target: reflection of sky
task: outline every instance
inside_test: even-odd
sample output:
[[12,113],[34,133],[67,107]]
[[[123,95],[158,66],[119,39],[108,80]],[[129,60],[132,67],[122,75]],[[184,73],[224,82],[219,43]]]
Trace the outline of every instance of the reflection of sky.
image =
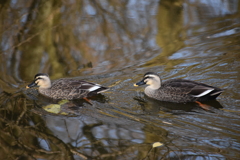
[[116,139],[131,140],[133,142],[142,143],[144,141],[145,137],[144,135],[145,135],[143,131],[139,128],[139,130],[131,128],[126,129],[119,126],[118,127],[113,125],[112,126],[104,125],[100,125],[102,126],[95,127],[92,131],[94,135],[97,139],[107,138]]
[[[219,15],[223,15],[232,14],[236,12],[237,12],[238,7],[237,3],[238,5],[238,0],[233,0],[232,3],[228,0],[201,0],[200,3],[204,4],[210,7],[211,7],[212,13],[212,14]],[[233,2],[234,1],[236,2]]]
[[97,12],[96,12],[95,8],[92,7],[92,5],[88,4],[85,6],[85,10],[87,14],[92,16],[96,15]]
[[234,0],[230,2],[231,1],[225,0],[218,0],[214,1],[208,0],[188,0],[189,3],[185,3],[183,4],[184,8],[184,20],[185,24],[189,24],[190,23],[194,25],[195,24],[201,23],[202,19],[201,20],[201,15],[205,16],[204,17],[204,19],[206,19],[214,17],[224,16],[229,14],[233,14],[237,12],[238,10],[238,0]]
[[17,0],[11,0],[11,4],[10,2],[11,6],[12,7],[16,6]]
[[183,50],[181,51],[180,49],[179,51],[170,56],[169,55],[169,59],[181,59],[185,57],[187,57],[193,54],[191,50]]
[[[53,134],[66,143],[70,143],[74,146],[79,147],[85,145],[91,145],[91,143],[89,139],[85,137],[82,130],[84,125],[88,124],[90,125],[98,123],[99,122],[93,122],[96,120],[89,117],[83,120],[82,119],[74,118],[72,119],[70,118],[54,117],[48,116],[50,117],[46,117],[46,120],[48,128],[53,132]],[[109,141],[127,140],[132,142],[133,143],[143,143],[145,139],[145,133],[142,129],[142,125],[138,126],[135,122],[131,122],[131,124],[135,124],[136,125],[125,126],[127,125],[121,126],[122,125],[108,124],[104,124],[96,126],[91,129],[91,133],[96,139],[101,140],[102,143],[105,143],[104,139],[108,139],[109,140],[103,145],[108,146],[110,145]],[[43,148],[48,149],[48,144],[43,139],[39,139],[40,144]]]
[[229,138],[222,139],[217,138],[213,139],[210,139],[212,140],[206,139],[207,140],[203,140],[201,141],[217,148],[224,148],[222,149],[227,148],[231,146],[230,141],[231,143],[231,139]]
[[216,153],[217,154],[208,154],[208,156],[203,156],[206,154],[203,152],[197,152],[185,151],[181,152],[173,151],[175,152],[170,152],[169,154],[169,158],[172,157],[174,157],[174,160],[177,156],[178,159],[182,159],[179,156],[179,155],[183,156],[183,160],[184,158],[187,159],[194,159],[199,160],[210,159],[208,160],[217,159],[225,159],[225,157],[221,155]]
[[48,142],[46,140],[39,138],[38,137],[38,141],[41,147],[45,150],[50,151],[50,148]]
[[206,38],[214,38],[226,36],[232,35],[238,33],[239,28],[236,28],[228,30],[215,34],[208,37]]

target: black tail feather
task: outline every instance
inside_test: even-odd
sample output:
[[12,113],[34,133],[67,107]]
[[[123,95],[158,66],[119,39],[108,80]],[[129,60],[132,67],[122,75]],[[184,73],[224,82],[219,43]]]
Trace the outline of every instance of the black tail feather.
[[198,101],[202,101],[213,100],[217,98],[217,97],[224,91],[218,88],[216,89],[215,89],[206,95],[202,97],[199,98]]
[[109,90],[109,88],[101,86],[102,87],[98,89],[94,91],[94,92],[98,94],[99,93],[104,92],[108,90]]

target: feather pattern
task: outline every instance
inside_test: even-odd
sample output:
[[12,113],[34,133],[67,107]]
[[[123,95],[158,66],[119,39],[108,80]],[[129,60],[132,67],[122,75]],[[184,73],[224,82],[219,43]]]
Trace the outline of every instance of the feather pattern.
[[[95,83],[70,78],[54,80],[52,84],[49,77],[47,74],[42,74],[40,73],[35,76],[35,80],[30,84],[29,83],[28,87],[32,87],[38,85],[39,87],[39,93],[45,96],[55,99],[66,99],[70,100],[75,99],[79,99],[91,96],[108,90],[108,88]],[[47,86],[49,87],[44,87]]]
[[150,85],[145,88],[145,94],[150,97],[154,98],[158,100],[163,101],[182,103],[198,101],[205,101],[215,99],[223,92],[223,90],[219,88],[215,87],[202,83],[183,79],[176,79],[168,80],[163,83],[161,83],[161,79],[160,78],[157,74],[152,72],[149,72],[144,75],[144,79],[141,81],[135,84],[135,86],[137,86],[145,84]]

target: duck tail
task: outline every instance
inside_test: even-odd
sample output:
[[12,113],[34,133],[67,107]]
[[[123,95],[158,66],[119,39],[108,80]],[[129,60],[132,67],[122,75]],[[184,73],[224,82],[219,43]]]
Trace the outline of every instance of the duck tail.
[[214,90],[208,95],[214,99],[218,97],[223,91],[224,90],[219,89],[218,90]]
[[213,100],[217,98],[223,91],[224,90],[217,88],[213,88],[215,89],[211,91],[211,92],[204,96],[199,99],[202,100],[200,99],[204,100]]
[[101,86],[101,87],[94,91],[95,92],[98,94],[106,91],[110,89],[109,88]]
[[221,90],[219,91],[217,91],[210,94],[210,96],[214,96],[219,95],[224,91]]

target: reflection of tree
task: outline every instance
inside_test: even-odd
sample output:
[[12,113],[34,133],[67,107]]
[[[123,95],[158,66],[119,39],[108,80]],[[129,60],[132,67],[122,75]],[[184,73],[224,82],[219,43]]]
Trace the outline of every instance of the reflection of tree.
[[[0,138],[1,146],[1,158],[4,159],[29,158],[57,159],[73,159],[73,156],[69,147],[57,138],[47,133],[47,131],[43,132],[40,128],[28,125],[30,122],[34,122],[39,123],[39,118],[33,115],[27,111],[26,100],[23,96],[17,96],[14,102],[9,98],[4,105],[6,107],[1,107],[1,116],[0,120],[1,130]],[[47,143],[49,149],[43,149],[40,145],[40,141],[43,141]],[[64,154],[60,153],[64,152]]]
[[[0,134],[0,139],[1,145],[0,154],[6,156],[0,158],[7,159],[25,158],[60,159],[148,159],[165,159],[173,157],[183,157],[187,158],[196,156],[203,157],[207,157],[208,153],[217,153],[216,149],[212,147],[203,148],[202,144],[197,145],[194,140],[195,147],[191,149],[184,149],[184,145],[192,145],[185,141],[185,138],[189,138],[188,135],[182,137],[169,132],[161,127],[164,126],[171,128],[173,124],[169,124],[153,116],[159,112],[156,105],[153,109],[154,114],[146,114],[151,112],[151,107],[139,114],[135,114],[131,111],[106,105],[89,106],[79,109],[79,116],[73,119],[68,119],[68,117],[62,117],[55,115],[47,120],[43,118],[48,115],[42,111],[37,114],[30,109],[35,109],[35,105],[24,97],[21,93],[13,94],[3,92],[0,96]],[[162,142],[163,146],[156,148],[152,148],[153,142]],[[70,125],[78,121],[83,125]],[[61,124],[59,120],[64,121]],[[38,110],[42,110],[40,107]],[[40,115],[44,115],[42,118]],[[50,122],[55,121],[55,123]]]
[[[198,139],[198,135],[189,136],[184,134],[193,132],[183,131],[184,127],[175,126],[173,133],[169,134],[162,126],[162,122],[159,118],[159,111],[150,109],[149,113],[145,112],[141,115],[136,114],[128,108],[122,109],[132,105],[132,92],[128,98],[124,97],[122,87],[130,88],[126,84],[132,81],[128,74],[123,76],[122,68],[128,67],[130,73],[138,67],[129,67],[139,62],[149,67],[164,64],[169,61],[168,57],[184,46],[184,36],[186,28],[182,30],[183,25],[182,0],[165,1],[161,0],[156,10],[158,1],[154,1],[144,4],[139,3],[131,4],[126,1],[122,2],[116,1],[78,1],[26,1],[4,1],[0,6],[1,20],[0,30],[1,44],[0,61],[1,65],[0,90],[0,133],[0,155],[7,159],[35,159],[39,158],[46,159],[72,159],[76,158],[103,159],[165,159],[169,158],[182,159],[201,157],[206,159],[215,155],[229,155],[226,151],[208,145],[204,140]],[[56,135],[59,131],[52,130],[40,115],[30,110],[34,105],[21,94],[15,95],[6,92],[15,92],[22,80],[29,80],[38,72],[47,72],[51,74],[53,79],[63,77],[67,74],[78,75],[91,72],[98,73],[119,69],[119,73],[109,73],[110,85],[118,75],[122,74],[119,79],[115,81],[121,93],[112,95],[113,102],[109,108],[110,103],[99,106],[101,112],[97,109],[92,112],[86,112],[85,117],[96,120],[89,124],[79,116],[79,120],[84,124],[77,138],[67,143]],[[190,122],[175,122],[186,126],[194,127],[196,132],[206,128]],[[206,34],[213,33],[208,31],[212,29],[221,28],[228,25],[218,24],[214,25],[210,23],[206,27]],[[213,20],[218,22],[224,19],[221,23],[226,23],[225,19],[238,18],[239,14],[239,8],[238,13]],[[240,41],[237,34],[235,39],[230,35],[226,42],[236,44]],[[165,143],[162,147],[151,149],[151,143],[158,141]],[[171,61],[167,64],[171,67],[175,66],[185,60],[180,59]],[[70,126],[66,124],[52,127],[64,129]],[[64,138],[69,136],[72,130],[64,130]],[[154,40],[164,51],[159,54]],[[96,133],[98,130],[102,131],[103,138],[98,138]],[[108,132],[112,130],[117,132],[115,139]],[[137,104],[137,112],[141,112]],[[180,130],[179,136],[174,135]],[[233,57],[239,56],[233,52]],[[142,125],[135,130],[136,125]],[[156,20],[158,24],[158,32],[156,26]],[[163,126],[170,130],[170,126]],[[159,15],[155,15],[157,9]],[[235,48],[229,45],[229,49]],[[74,145],[84,143],[80,146]],[[213,152],[212,156],[207,156]],[[156,108],[160,105],[157,103]]]
[[182,62],[183,60],[174,61],[174,62],[170,61],[168,58],[174,53],[185,46],[184,41],[184,33],[185,35],[183,28],[183,7],[182,5],[183,1],[181,0],[162,0],[159,2],[158,11],[158,15],[160,16],[157,16],[158,30],[156,37],[156,41],[158,45],[162,48],[162,52],[156,57],[148,62],[147,62],[146,66],[154,66],[158,65],[165,64],[169,67],[173,67],[173,66]]
[[[45,125],[45,123],[40,116],[36,115],[28,109],[35,107],[30,102],[26,100],[24,96],[19,93],[15,95],[4,93],[1,94],[1,104],[0,120],[1,132],[0,136],[1,148],[1,155],[5,155],[4,159],[28,158],[57,159],[75,159],[76,156],[82,159],[111,159],[115,157],[125,157],[125,159],[133,158],[137,156],[133,152],[139,151],[138,157],[141,159],[146,156],[150,146],[148,143],[153,140],[163,140],[161,139],[167,135],[163,135],[158,130],[155,135],[150,134],[146,137],[146,144],[138,144],[133,142],[132,139],[137,139],[141,140],[140,136],[137,132],[129,130],[127,125],[125,130],[121,125],[116,125],[112,124],[110,128],[115,128],[118,138],[111,138],[112,134],[108,134],[109,129],[105,127],[110,127],[104,123],[94,123],[89,125],[82,121],[84,125],[77,139],[71,139],[77,143],[84,143],[80,146],[78,145],[74,146],[73,144],[64,142],[52,133]],[[102,118],[110,113],[104,113],[101,110],[100,115],[93,114],[92,116],[100,118],[105,121],[108,119],[112,121],[111,117]],[[96,131],[103,129],[105,137],[103,138],[96,138]],[[66,135],[70,135],[71,130],[67,130]],[[119,117],[117,123],[123,123],[120,119]],[[127,133],[122,134],[123,130]],[[137,119],[131,116],[129,118]],[[152,137],[154,139],[149,139],[148,137]],[[151,156],[152,152],[147,156]]]
[[[41,70],[44,71],[49,67],[55,72],[59,74],[63,70],[63,66],[59,62],[58,55],[55,48],[52,33],[58,21],[59,10],[57,7],[61,1],[32,1],[31,7],[29,11],[28,17],[19,35],[23,41],[27,37],[34,35],[37,35],[25,44],[18,48],[20,49],[15,51],[23,52],[21,54],[20,68],[24,68],[24,70],[21,70],[20,76],[31,78],[29,75],[33,75]],[[43,66],[35,64],[44,64]],[[25,30],[29,30],[27,33]],[[25,34],[22,33],[26,32]]]
[[[150,17],[155,17],[147,11],[152,9],[156,2],[152,2],[145,6],[143,4],[140,9],[133,6],[129,3],[110,2],[92,1],[77,1],[73,3],[69,1],[28,1],[25,7],[21,6],[21,1],[16,2],[13,7],[9,1],[4,7],[13,10],[10,16],[4,16],[4,20],[8,22],[2,24],[14,24],[15,27],[8,25],[3,25],[0,31],[4,47],[1,52],[5,59],[11,60],[11,66],[4,65],[12,69],[11,73],[15,74],[16,79],[23,77],[26,79],[31,79],[33,75],[39,72],[48,72],[55,78],[62,77],[70,71],[74,75],[82,74],[76,70],[84,70],[89,67],[93,67],[96,73],[103,72],[107,70],[121,66],[122,67],[131,64],[136,60],[149,58],[155,54],[150,52],[157,48],[154,44],[150,44],[150,40],[154,38],[153,33],[155,27],[154,22]],[[2,12],[5,15],[9,15],[8,9],[3,9]],[[145,12],[141,12],[144,8]],[[148,54],[144,54],[147,50]]]
[[159,15],[162,15],[157,17],[158,21],[158,28],[159,30],[156,39],[157,39],[157,43],[163,48],[163,53],[160,55],[163,56],[162,54],[166,54],[168,56],[177,51],[185,46],[183,37],[184,33],[183,26],[183,1],[181,0],[162,0],[164,1],[160,1],[158,12]]

